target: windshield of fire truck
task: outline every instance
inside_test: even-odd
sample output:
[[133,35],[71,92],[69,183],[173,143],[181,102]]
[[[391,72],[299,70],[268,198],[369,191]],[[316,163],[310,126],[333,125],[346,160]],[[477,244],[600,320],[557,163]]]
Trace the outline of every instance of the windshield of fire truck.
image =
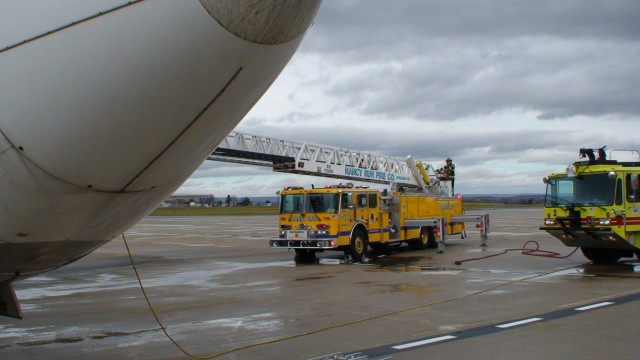
[[334,213],[338,212],[339,206],[339,194],[333,193],[310,193],[306,194],[287,194],[282,196],[281,201],[280,212],[281,214],[292,213]]
[[545,200],[545,207],[600,206],[613,205],[615,193],[615,178],[611,178],[606,174],[592,174],[592,175],[569,177],[565,177],[549,179],[547,186]]

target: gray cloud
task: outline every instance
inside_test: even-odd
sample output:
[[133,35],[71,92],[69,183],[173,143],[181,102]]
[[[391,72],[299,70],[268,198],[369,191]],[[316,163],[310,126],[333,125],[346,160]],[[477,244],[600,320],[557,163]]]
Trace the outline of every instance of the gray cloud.
[[[540,179],[552,171],[562,171],[569,162],[576,161],[579,147],[639,148],[640,123],[640,1],[557,1],[515,2],[511,1],[341,0],[323,2],[315,23],[290,65],[268,93],[238,127],[239,131],[287,139],[312,142],[400,157],[410,156],[438,164],[446,157],[452,157],[458,167],[460,192],[542,192],[544,188]],[[273,178],[271,185],[261,181],[272,175],[268,170],[205,164],[193,177],[193,187],[214,177],[216,188],[232,188],[236,195],[253,195],[249,189],[270,194],[282,184],[306,185],[325,181],[293,176]]]
[[314,39],[305,43],[305,49],[315,49],[323,54],[348,52],[362,58],[361,48],[367,49],[373,41],[378,44],[377,49],[397,42],[402,43],[425,44],[437,39],[450,39],[459,44],[471,44],[484,40],[493,42],[499,40],[537,36],[567,38],[593,38],[635,42],[640,31],[640,25],[637,20],[640,13],[640,4],[635,1],[594,1],[587,3],[580,1],[557,1],[515,2],[507,0],[495,1],[455,1],[422,0],[389,2],[383,0],[333,1],[323,3],[314,26]]
[[404,1],[391,3],[378,1],[337,1],[324,3],[311,34],[303,45],[301,52],[320,55],[335,68],[351,69],[349,76],[336,78],[330,72],[323,75],[327,95],[343,100],[344,106],[358,109],[364,115],[409,116],[421,119],[451,120],[476,114],[490,114],[496,111],[518,108],[539,112],[539,119],[565,118],[582,115],[598,116],[609,114],[624,116],[638,116],[640,112],[639,96],[640,66],[636,60],[640,55],[640,3],[630,1],[566,2],[454,1]]

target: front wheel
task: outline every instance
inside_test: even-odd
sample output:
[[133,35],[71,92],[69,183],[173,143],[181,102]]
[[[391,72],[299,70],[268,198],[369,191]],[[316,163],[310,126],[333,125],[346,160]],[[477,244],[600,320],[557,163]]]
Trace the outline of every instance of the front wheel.
[[586,248],[582,247],[581,250],[584,256],[588,259],[597,264],[612,264],[616,262],[620,259],[621,255],[619,251],[614,249],[598,248]]
[[354,230],[352,235],[351,240],[349,247],[348,252],[351,256],[354,262],[362,262],[365,256],[367,247],[367,240],[364,234],[360,229]]

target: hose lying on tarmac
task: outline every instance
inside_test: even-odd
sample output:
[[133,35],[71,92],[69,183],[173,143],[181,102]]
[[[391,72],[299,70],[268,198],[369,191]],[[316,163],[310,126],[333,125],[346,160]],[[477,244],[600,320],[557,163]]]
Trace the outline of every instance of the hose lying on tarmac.
[[[563,259],[561,258],[566,258],[574,254],[579,248],[577,247],[570,253],[567,255],[562,255],[556,252],[549,251],[545,250],[540,250],[540,245],[535,241],[531,240],[526,242],[525,242],[521,248],[513,248],[507,249],[502,252],[481,257],[471,258],[462,260],[458,260],[454,262],[456,265],[460,265],[464,262],[479,260],[506,254],[511,251],[521,251],[521,254],[525,255],[534,256],[554,258]],[[534,244],[535,248],[528,248],[528,244]]]

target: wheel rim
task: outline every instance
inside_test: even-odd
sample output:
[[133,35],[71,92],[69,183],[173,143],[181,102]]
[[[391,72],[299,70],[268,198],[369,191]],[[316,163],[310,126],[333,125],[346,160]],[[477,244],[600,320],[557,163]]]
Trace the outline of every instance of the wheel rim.
[[364,242],[362,238],[363,237],[358,236],[355,238],[354,245],[354,250],[359,254],[363,252],[364,248]]

